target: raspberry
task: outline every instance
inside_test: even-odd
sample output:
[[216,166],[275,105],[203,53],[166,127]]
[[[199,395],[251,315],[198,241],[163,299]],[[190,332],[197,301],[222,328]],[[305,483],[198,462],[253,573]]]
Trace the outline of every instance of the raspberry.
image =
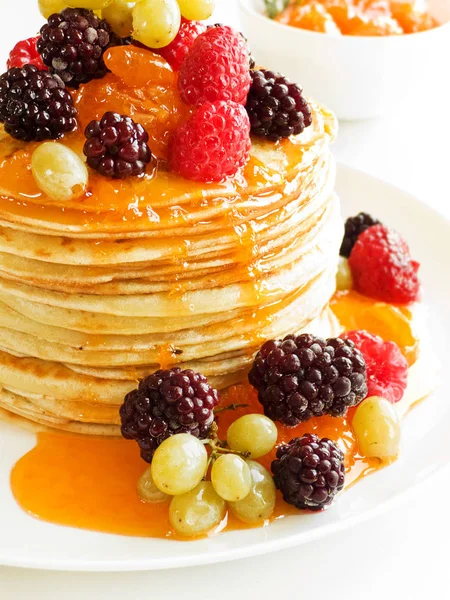
[[[239,32],[239,33],[247,44],[249,57],[249,68],[252,69],[254,68],[256,63],[253,57],[250,49],[248,45],[248,38],[241,32]],[[216,27],[222,27],[225,25],[222,23],[214,23],[216,24],[208,25],[207,28],[208,29]]]
[[228,26],[210,28],[196,39],[181,66],[179,73],[178,87],[182,98],[187,104],[195,104],[205,101],[214,102],[220,100],[233,101],[241,104],[245,104],[251,81],[249,70],[249,57],[247,45],[243,37]]
[[57,139],[65,133],[73,130],[76,126],[76,112],[71,95],[65,88],[64,84],[59,77],[38,69],[35,65],[28,64],[21,68],[13,67],[0,76],[0,122],[4,123],[6,132],[14,138],[25,141],[51,139]]
[[15,67],[21,68],[26,64],[33,64],[41,70],[47,70],[47,68],[44,64],[40,55],[37,50],[37,43],[39,36],[33,37],[21,41],[16,44],[9,54],[7,65],[8,69]]
[[175,39],[167,46],[160,49],[159,54],[168,61],[174,70],[179,70],[183,61],[197,37],[206,31],[207,27],[204,23],[197,21],[189,21],[183,18],[181,24],[179,31]]
[[344,487],[345,475],[344,455],[334,442],[326,438],[320,439],[315,434],[306,434],[299,438],[294,438],[287,444],[281,445],[277,450],[277,460],[273,461],[271,466],[276,487],[282,492],[284,500],[299,509],[320,510],[331,504],[334,498]]
[[390,303],[408,304],[415,301],[419,298],[420,285],[418,277],[419,263],[411,259],[409,248],[405,240],[394,230],[380,224],[371,226],[359,236],[350,255],[349,262],[353,277],[355,288],[363,294]]
[[187,123],[179,128],[175,133],[171,141],[171,149],[170,163],[172,170],[188,179],[198,181],[219,181],[228,176],[234,175],[248,160],[251,144],[249,134],[250,126],[247,114],[243,106],[233,102],[220,101],[213,103],[206,102],[201,105]]
[[408,371],[408,364],[406,359],[401,352],[397,344],[391,341],[384,341],[381,337],[371,334],[366,331],[351,331],[344,334],[345,339],[349,339],[353,341],[356,346],[361,352],[366,362],[367,376],[368,396],[380,396],[392,403],[396,403],[402,399],[407,385]]
[[42,57],[44,64],[48,66],[51,72],[58,74],[68,86],[74,87],[105,75],[107,70],[103,60],[103,53],[109,46],[120,44],[119,40],[113,33],[108,23],[98,17],[90,10],[78,8],[68,8],[59,13],[55,13],[50,16],[47,23],[40,30],[41,36],[37,43],[37,48]]
[[348,408],[356,405],[367,396],[366,368],[363,356],[350,340],[335,338],[324,340],[311,334],[287,335],[283,340],[272,340],[265,343],[256,356],[249,374],[249,382],[258,392],[258,398],[267,416],[289,426],[294,426],[313,417],[328,414],[336,417],[345,415]]
[[159,370],[141,381],[138,388],[127,395],[120,410],[122,436],[126,439],[136,440],[140,448],[141,456],[146,462],[150,462],[157,447],[166,439],[172,435],[180,433],[188,433],[200,439],[204,439],[208,437],[214,418],[213,408],[218,404],[219,399],[217,391],[209,385],[206,377],[191,370],[183,370],[178,367],[171,370]]
[[354,246],[360,234],[373,225],[380,224],[380,221],[376,219],[369,214],[361,211],[358,215],[346,219],[344,236],[340,250],[340,255],[347,258],[349,257]]
[[246,104],[246,109],[249,115],[252,134],[262,137],[266,137],[274,141],[302,133],[306,127],[310,126],[312,122],[311,110],[303,94],[301,86],[292,82],[286,77],[268,70],[252,70],[251,75],[252,81]]
[[140,124],[136,124],[131,117],[113,112],[106,112],[100,121],[94,120],[90,122],[86,128],[85,133],[87,140],[84,145],[84,153],[87,158],[87,164],[104,176],[123,179],[131,176],[142,175],[145,171],[145,167],[151,158],[151,152],[147,144],[148,134]]

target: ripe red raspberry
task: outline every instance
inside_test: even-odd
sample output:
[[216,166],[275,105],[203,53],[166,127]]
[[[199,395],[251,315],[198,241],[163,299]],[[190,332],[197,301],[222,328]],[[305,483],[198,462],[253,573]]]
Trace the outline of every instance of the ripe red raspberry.
[[343,337],[354,342],[355,346],[360,350],[366,362],[367,376],[368,396],[380,396],[392,403],[396,403],[402,399],[407,385],[408,369],[408,363],[397,345],[391,341],[384,341],[381,337],[371,334],[366,331],[361,330],[359,331],[351,331],[344,334]]
[[9,54],[9,57],[7,63],[7,68],[16,67],[21,68],[26,64],[33,64],[41,70],[48,70],[48,67],[45,66],[40,55],[37,50],[37,43],[39,36],[36,37],[32,37],[21,41],[16,44]]
[[199,107],[187,123],[179,128],[175,133],[171,141],[171,148],[170,165],[172,170],[190,180],[207,182],[218,181],[235,174],[248,160],[251,145],[250,138],[250,122],[245,108],[241,105],[234,102],[219,101],[214,103],[206,102]]
[[179,70],[184,59],[198,36],[205,32],[208,29],[204,23],[197,21],[189,21],[183,18],[181,24],[179,31],[175,39],[168,45],[159,50],[159,54],[166,59],[174,70]]
[[409,248],[406,242],[396,231],[381,224],[370,226],[359,236],[349,258],[349,264],[352,272],[355,288],[363,294],[386,302],[404,304],[415,302],[419,298],[420,285],[418,277],[419,263],[411,259]]
[[197,38],[182,64],[179,73],[178,85],[182,99],[189,104],[196,104],[203,101],[214,102],[220,100],[233,101],[245,105],[250,86],[251,80],[249,69],[249,53],[247,45],[243,37],[228,26],[211,27]]

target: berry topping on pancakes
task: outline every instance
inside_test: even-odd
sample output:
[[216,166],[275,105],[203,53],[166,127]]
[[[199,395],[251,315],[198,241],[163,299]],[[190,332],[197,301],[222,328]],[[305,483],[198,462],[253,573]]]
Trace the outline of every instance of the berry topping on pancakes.
[[132,176],[141,175],[145,172],[145,168],[151,159],[151,152],[148,146],[148,135],[144,128],[130,117],[113,112],[106,112],[100,121],[94,120],[90,122],[85,131],[86,141],[84,145],[84,153],[87,158],[87,164],[104,176],[122,179]]
[[303,94],[301,86],[292,82],[286,77],[268,70],[253,70],[251,74],[252,81],[246,105],[246,109],[249,115],[251,126],[251,133],[256,136],[265,137],[273,141],[302,133],[304,129],[312,124],[312,117],[309,105]]
[[249,53],[247,45],[243,37],[231,28],[227,26],[211,28],[197,38],[182,64],[180,69],[178,84],[182,99],[189,104],[195,104],[206,101],[213,102],[221,100],[230,101],[245,104],[250,87],[251,81],[249,71]]
[[175,39],[168,45],[160,49],[159,52],[169,63],[175,70],[179,70],[184,59],[188,53],[198,36],[205,32],[207,28],[202,22],[194,21],[190,21],[183,19],[178,33]]
[[0,122],[4,123],[5,131],[14,138],[25,141],[52,139],[59,139],[63,134],[76,129],[76,113],[70,93],[66,90],[63,82],[57,75],[53,75],[46,71],[41,71],[34,65],[28,64],[21,68],[13,67],[0,76]]
[[54,13],[48,19],[48,23],[43,26],[40,31],[41,35],[37,43],[37,48],[44,62],[49,68],[52,73],[58,74],[68,86],[74,87],[105,75],[107,70],[103,60],[103,54],[106,48],[119,42],[108,23],[89,10],[80,8],[68,8],[59,13]]
[[37,49],[37,43],[39,36],[33,37],[18,42],[10,52],[7,63],[7,68],[16,67],[21,68],[26,64],[32,64],[42,70],[47,70]]
[[251,146],[249,134],[250,126],[247,114],[243,106],[233,102],[220,101],[212,103],[206,102],[201,105],[187,123],[179,128],[173,136],[170,163],[172,170],[186,178],[196,181],[219,181],[233,174],[248,161]]

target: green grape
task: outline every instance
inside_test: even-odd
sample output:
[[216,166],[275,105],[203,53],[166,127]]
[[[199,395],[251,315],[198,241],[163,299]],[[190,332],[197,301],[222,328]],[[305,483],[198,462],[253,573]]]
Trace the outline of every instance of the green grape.
[[156,486],[165,493],[171,495],[179,495],[190,491],[201,481],[205,474],[207,467],[208,456],[204,445],[196,438],[189,434],[177,434],[165,440],[157,449],[153,457],[151,467],[151,475]]
[[237,501],[245,498],[251,489],[252,479],[249,467],[241,457],[233,454],[223,454],[215,461],[211,470],[211,481],[215,490],[224,500],[231,501]]
[[347,259],[343,257],[339,257],[338,269],[336,277],[336,285],[338,290],[345,290],[353,288],[353,280],[351,270]]
[[68,7],[68,0],[38,0],[38,6],[41,13],[44,18],[48,19],[49,16],[54,13],[60,13],[63,9]]
[[126,37],[132,34],[133,26],[133,21],[132,12],[136,2],[129,2],[126,0],[113,0],[111,4],[102,10],[102,17],[107,20],[114,32],[121,37]]
[[395,458],[399,452],[401,433],[400,419],[393,405],[385,399],[380,397],[372,396],[364,400],[358,407],[354,415],[352,424],[357,438],[359,448],[362,454],[368,457],[377,457],[381,459],[389,460]]
[[176,0],[140,0],[133,9],[133,37],[143,44],[151,48],[159,48],[164,47],[171,43],[178,33],[181,21],[180,9]]
[[159,490],[156,486],[151,475],[151,467],[148,467],[144,472],[139,479],[137,488],[139,497],[144,501],[148,503],[158,503],[166,501],[170,499],[170,496]]
[[203,20],[207,19],[212,16],[215,8],[215,0],[178,0],[182,16],[189,20]]
[[46,142],[39,145],[34,151],[31,158],[31,170],[38,187],[48,196],[59,201],[66,201],[74,198],[84,193],[88,180],[88,173],[87,168],[84,162],[77,153],[62,144],[53,142]]
[[229,503],[229,508],[234,515],[244,522],[251,524],[259,523],[268,519],[274,511],[276,499],[276,488],[272,477],[268,470],[257,462],[248,459],[247,463],[250,469],[252,480],[252,486],[249,494],[243,499],[239,501]]
[[105,9],[113,0],[67,0],[67,5],[74,8],[82,8],[94,10]]
[[211,483],[205,481],[200,483],[192,490],[185,494],[174,497],[171,501],[169,509],[169,522],[173,529],[180,535],[187,537],[193,537],[207,533],[219,525],[225,516],[226,510],[226,503],[215,491]]
[[276,443],[278,434],[276,424],[266,416],[258,414],[249,414],[241,417],[234,422],[229,428],[227,432],[227,441],[228,445],[233,451],[243,453],[250,453],[249,457],[254,458],[258,458],[267,454],[273,449]]

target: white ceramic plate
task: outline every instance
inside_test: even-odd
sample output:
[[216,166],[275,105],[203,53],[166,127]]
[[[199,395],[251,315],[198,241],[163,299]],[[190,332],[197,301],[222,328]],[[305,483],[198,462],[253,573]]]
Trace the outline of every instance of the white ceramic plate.
[[[363,480],[340,496],[335,506],[324,513],[296,516],[281,520],[265,528],[225,533],[213,538],[194,542],[183,542],[127,537],[95,533],[52,525],[29,517],[16,504],[9,488],[9,473],[16,460],[34,446],[34,435],[0,423],[0,564],[45,569],[96,571],[125,571],[159,569],[205,564],[251,556],[305,543],[351,526],[385,510],[393,502],[405,496],[450,460],[447,446],[450,427],[450,407],[445,389],[440,389],[407,416],[404,426],[403,448],[400,459],[393,465]],[[425,291],[425,302],[430,308],[430,325],[436,338],[436,347],[447,353],[444,341],[450,330],[450,314],[447,307],[450,290],[447,261],[450,254],[450,223],[410,195],[382,181],[344,166],[339,166],[337,190],[343,200],[344,214],[354,214],[361,210],[367,210],[401,231],[409,241],[414,255],[422,264],[421,275]]]

